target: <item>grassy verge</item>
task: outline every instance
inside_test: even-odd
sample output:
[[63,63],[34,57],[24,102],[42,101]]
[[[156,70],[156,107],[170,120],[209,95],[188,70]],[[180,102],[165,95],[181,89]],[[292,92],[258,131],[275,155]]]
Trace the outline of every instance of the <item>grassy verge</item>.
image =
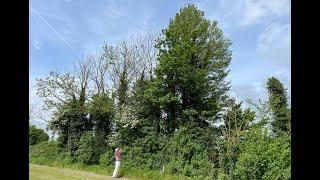
[[[76,170],[82,170],[80,171],[90,172],[98,174],[111,176],[113,172],[114,167],[112,166],[91,165],[87,165],[78,163],[71,163],[56,161],[50,160],[52,161],[41,159],[34,160],[36,159],[34,159],[29,162],[32,164],[46,165],[46,166],[62,168],[68,168]],[[164,173],[159,172],[161,171],[148,170],[136,169],[122,166],[121,169],[121,176],[128,179],[138,179],[136,180],[142,179],[163,180],[173,180],[188,179],[190,178],[179,176],[175,176]]]
[[[68,180],[82,180],[86,179],[95,180],[110,180],[113,178],[110,176],[108,176],[94,173],[70,169],[71,168],[62,168],[45,166],[41,165],[29,164],[30,173],[29,174],[29,179],[32,180],[47,180],[51,179]],[[119,178],[125,180],[127,180],[124,178]]]

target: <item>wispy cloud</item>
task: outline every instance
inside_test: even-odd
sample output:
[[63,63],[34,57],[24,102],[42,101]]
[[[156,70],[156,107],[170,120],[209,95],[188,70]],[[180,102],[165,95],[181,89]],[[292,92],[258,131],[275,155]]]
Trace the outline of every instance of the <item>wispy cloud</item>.
[[40,44],[38,40],[33,40],[33,46],[35,49],[40,50],[41,46],[40,48]]
[[251,99],[256,102],[260,99],[262,100],[266,100],[267,96],[266,95],[266,91],[265,84],[266,80],[261,80],[250,83],[242,84],[232,86],[232,91],[236,93],[240,99],[244,101],[250,99]]
[[48,24],[48,26],[60,39],[68,45],[71,49],[73,48],[71,44],[65,39],[63,35],[58,32],[46,19],[34,9],[30,6],[30,8],[31,12],[38,16],[47,26]]
[[290,0],[235,0],[237,1],[231,0],[218,0],[216,1],[194,1],[200,8],[206,10],[206,14],[213,17],[227,21],[231,24],[235,26],[239,26],[244,28],[251,27],[258,24],[265,24],[266,22],[270,22],[278,19],[282,17],[290,15],[291,8],[291,4]]
[[261,0],[243,0],[243,7],[241,11],[240,10],[241,15],[238,17],[242,20],[238,21],[240,25],[244,26],[248,26],[261,23],[265,21],[266,19],[264,18],[270,18],[268,19],[273,20],[289,14],[291,9],[290,8],[290,1],[288,0],[267,0],[269,1]]
[[290,68],[291,60],[291,25],[289,24],[284,24],[274,23],[270,25],[259,35],[257,42],[257,51],[261,56],[266,58],[268,59],[277,65],[282,67],[283,66]]
[[255,1],[247,0],[243,2],[245,3],[244,4],[243,11],[241,12],[242,14],[241,20],[239,22],[240,25],[244,26],[248,26],[259,22],[259,20],[267,15],[267,11],[259,1]]

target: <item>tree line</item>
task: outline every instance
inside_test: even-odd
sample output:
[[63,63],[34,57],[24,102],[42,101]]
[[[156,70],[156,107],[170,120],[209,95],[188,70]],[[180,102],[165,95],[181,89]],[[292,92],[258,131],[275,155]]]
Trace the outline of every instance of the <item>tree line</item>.
[[[241,103],[228,95],[232,84],[226,80],[232,55],[230,48],[231,42],[223,34],[216,21],[212,21],[204,17],[204,12],[199,10],[193,5],[186,5],[169,21],[169,25],[159,33],[149,30],[145,35],[120,42],[115,45],[104,44],[103,51],[99,56],[85,55],[75,62],[73,71],[66,73],[51,72],[47,78],[37,79],[37,93],[44,101],[46,110],[55,111],[48,125],[48,129],[58,135],[57,145],[63,153],[63,157],[71,162],[78,162],[92,164],[112,165],[114,147],[123,147],[123,160],[124,166],[149,169],[163,169],[172,174],[180,174],[193,177],[213,177],[217,179],[268,179],[272,178],[290,179],[290,125],[291,119],[286,90],[281,82],[276,77],[270,77],[266,85],[269,97],[267,102],[249,102],[253,107],[244,109]],[[220,127],[214,124],[222,121]]]

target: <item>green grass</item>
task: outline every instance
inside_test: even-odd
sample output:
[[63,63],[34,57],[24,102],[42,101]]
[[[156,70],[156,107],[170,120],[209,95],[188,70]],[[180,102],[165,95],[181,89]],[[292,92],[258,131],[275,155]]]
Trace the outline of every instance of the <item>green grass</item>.
[[51,179],[68,180],[82,180],[86,179],[95,180],[102,180],[113,179],[109,176],[108,176],[92,173],[76,170],[74,170],[66,168],[59,168],[46,166],[40,165],[31,164],[29,165],[30,171],[29,179],[34,180],[47,180]]
[[[57,168],[64,169],[68,168],[69,169],[76,170],[84,172],[89,172],[102,175],[111,176],[113,172],[114,166],[110,166],[92,165],[88,165],[76,163],[73,164],[65,162],[51,161],[40,159],[37,160],[33,159],[30,166],[32,167],[33,164],[43,165],[51,167],[55,167]],[[190,179],[190,178],[179,176],[175,176],[163,173],[159,171],[154,171],[130,168],[121,166],[121,177],[128,179],[135,179],[139,180],[142,179],[146,180],[150,179],[155,180],[173,180]],[[40,178],[34,178],[37,177],[42,177],[41,173],[42,174],[46,174],[57,178],[52,178],[55,179],[60,179],[67,178],[62,174],[58,172],[52,171],[45,172],[45,170],[37,169],[33,167],[34,168],[30,168],[30,179],[42,179]],[[74,177],[68,177],[72,179]]]

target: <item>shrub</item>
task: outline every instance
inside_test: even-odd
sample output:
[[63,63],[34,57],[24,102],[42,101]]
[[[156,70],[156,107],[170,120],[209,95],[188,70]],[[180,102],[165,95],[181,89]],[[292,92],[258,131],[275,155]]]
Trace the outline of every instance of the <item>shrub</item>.
[[46,161],[52,161],[63,158],[61,156],[61,149],[60,149],[55,141],[49,141],[45,142],[42,142],[38,144],[30,146],[29,149],[29,158],[30,162],[37,163],[35,162],[42,163]]
[[101,165],[106,166],[113,165],[115,161],[114,151],[112,149],[108,149],[105,153],[101,155],[99,161]]
[[93,161],[92,159],[94,154],[94,150],[93,149],[94,145],[93,136],[91,131],[84,133],[80,140],[78,149],[77,150],[75,154],[76,154],[76,158],[77,162],[88,164],[92,163]]
[[166,162],[166,168],[169,173],[174,174],[178,174],[186,176],[201,178],[207,177],[212,175],[213,171],[213,165],[209,161],[206,147],[200,143],[195,139],[188,136],[190,136],[187,132],[187,128],[182,128],[172,134],[174,135],[166,142],[166,146],[164,151],[164,155]]
[[29,124],[29,145],[34,145],[44,141],[48,141],[49,137],[47,133],[46,133],[41,129],[36,128],[36,126],[34,125],[30,126]]
[[291,167],[290,162],[290,139],[287,134],[276,138],[269,137],[261,129],[254,128],[248,134],[241,148],[241,153],[237,162],[235,172],[234,172],[238,179],[290,179],[290,171]]
[[[130,144],[130,146],[120,146],[122,149],[122,162],[123,166],[142,169],[149,169],[147,170],[155,169],[159,170],[162,165],[160,159],[160,155],[162,148],[162,142],[159,137],[158,137],[154,135],[146,135],[146,136],[138,139]],[[110,155],[108,155],[109,157],[114,159],[114,151],[109,150]],[[114,161],[109,160],[112,162]],[[106,155],[103,156],[107,156],[107,154]]]
[[220,180],[227,180],[231,179],[229,175],[225,174],[224,170],[220,168],[218,171],[218,174],[217,179]]
[[101,156],[102,156],[109,147],[107,145],[106,140],[103,140],[101,136],[98,136],[98,134],[91,131],[86,131],[82,136],[78,144],[78,148],[75,153],[75,161],[80,163],[89,164],[98,164],[100,161]]
[[240,142],[234,143],[234,141],[228,141],[222,138],[218,138],[217,140],[217,144],[219,155],[219,161],[220,173],[221,177],[230,178],[232,178],[235,165],[238,159],[239,154],[239,150]]

